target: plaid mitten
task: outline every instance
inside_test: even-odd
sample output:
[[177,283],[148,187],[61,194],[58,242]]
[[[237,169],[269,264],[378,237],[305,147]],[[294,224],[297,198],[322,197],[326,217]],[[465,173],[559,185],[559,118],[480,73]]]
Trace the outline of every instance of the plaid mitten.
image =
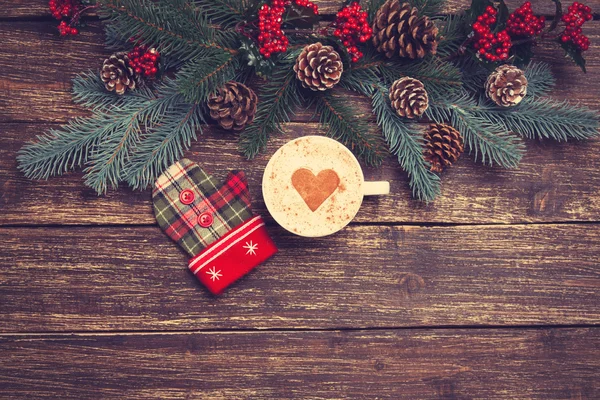
[[218,181],[201,169],[199,165],[187,159],[183,159],[169,167],[156,181],[153,196],[154,211],[158,223],[162,230],[185,250],[192,257],[189,262],[189,268],[204,285],[214,294],[220,294],[227,287],[276,253],[277,249],[267,232],[262,217],[252,215],[250,198],[244,171],[230,171],[224,183]]

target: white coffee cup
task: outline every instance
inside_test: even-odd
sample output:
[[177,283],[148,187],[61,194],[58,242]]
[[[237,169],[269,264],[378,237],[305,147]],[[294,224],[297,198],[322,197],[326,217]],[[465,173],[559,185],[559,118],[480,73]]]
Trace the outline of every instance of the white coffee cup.
[[304,136],[289,142],[277,150],[268,163],[264,172],[262,186],[263,196],[268,210],[277,223],[290,232],[304,237],[320,237],[332,234],[342,229],[356,216],[365,195],[382,195],[389,194],[389,182],[365,182],[363,172],[357,159],[345,146],[335,140],[322,136]]

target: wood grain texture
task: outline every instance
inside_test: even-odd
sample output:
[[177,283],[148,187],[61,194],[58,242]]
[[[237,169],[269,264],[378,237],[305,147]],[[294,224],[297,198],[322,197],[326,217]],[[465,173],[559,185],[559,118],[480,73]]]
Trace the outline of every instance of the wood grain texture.
[[[51,17],[47,8],[46,1],[36,0],[20,0],[16,2],[13,0],[0,0],[0,18],[21,18],[44,17]],[[321,14],[335,14],[341,7],[342,1],[326,0],[314,0],[314,3],[318,4]],[[532,0],[533,9],[537,14],[554,15],[554,6],[550,1],[544,0]],[[449,13],[453,13],[467,8],[470,3],[470,0],[449,0],[445,11]],[[600,10],[600,0],[590,0],[585,2],[595,11]],[[521,5],[523,0],[507,0],[506,2],[511,10]]]
[[[19,22],[0,24],[0,40],[3,44],[3,50],[0,54],[0,69],[4,78],[0,81],[0,102],[3,108],[0,118],[0,122],[28,121],[33,122],[64,122],[73,117],[85,115],[85,110],[72,103],[70,90],[72,78],[83,71],[99,69],[103,59],[109,55],[102,45],[104,39],[98,23],[93,23],[80,35],[66,40],[57,36],[55,32],[54,22]],[[537,51],[539,60],[552,62],[558,85],[553,93],[554,98],[576,100],[594,109],[600,109],[600,100],[597,95],[600,91],[600,21],[592,21],[586,25],[586,33],[590,38],[592,45],[586,55],[588,66],[588,75],[583,75],[577,66],[563,57],[563,50],[554,46],[548,47],[540,47]],[[361,101],[359,96],[343,94],[357,109],[366,115],[371,115],[371,110],[368,101]],[[314,110],[299,110],[293,121],[308,121],[314,114]]]
[[377,327],[539,325],[550,324],[597,324],[600,320],[600,259],[600,224],[565,225],[463,226],[458,227],[352,226],[324,240],[299,238],[273,226],[269,230],[280,250],[277,255],[232,287],[222,297],[212,297],[188,270],[186,255],[156,227],[94,228],[38,228],[0,229],[0,286],[2,292],[0,332],[24,332],[265,328],[364,328]]
[[[528,142],[528,151],[518,171],[486,167],[473,161],[473,157],[463,155],[458,163],[443,174],[442,195],[435,201],[428,205],[412,199],[406,174],[402,171],[396,159],[390,156],[381,168],[364,168],[367,180],[386,180],[391,182],[391,195],[366,198],[356,218],[356,222],[417,223],[502,223],[580,221],[600,221],[600,141],[581,143]],[[49,125],[29,124],[0,124],[0,225],[13,224],[33,225],[54,224],[155,224],[151,203],[150,190],[136,191],[124,187],[100,197],[92,190],[84,186],[81,171],[45,181],[32,181],[25,178],[16,165],[16,153],[26,141],[47,130]],[[324,134],[317,124],[293,123],[286,125],[286,135],[279,135],[273,139],[266,153],[251,161],[245,160],[237,151],[236,136],[210,127],[185,155],[201,164],[209,171],[217,175],[233,168],[247,171],[255,212],[267,216],[261,192],[262,175],[268,159],[277,148],[293,138],[310,134]]]
[[86,399],[342,399],[592,399],[600,397],[600,331],[593,329],[532,329],[526,330],[477,330],[424,330],[359,332],[282,332],[155,334],[116,336],[0,337],[0,351],[3,356],[0,366],[0,396],[15,399],[47,398]]

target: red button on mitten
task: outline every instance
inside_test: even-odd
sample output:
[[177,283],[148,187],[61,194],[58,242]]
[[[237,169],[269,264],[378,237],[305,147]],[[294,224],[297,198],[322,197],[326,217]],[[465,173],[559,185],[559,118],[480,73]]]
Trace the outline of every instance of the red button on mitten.
[[220,294],[230,285],[276,253],[277,249],[265,228],[265,224],[261,217],[252,215],[250,199],[245,174],[241,171],[231,171],[223,184],[207,174],[196,164],[187,159],[183,159],[168,168],[156,181],[153,193],[153,202],[156,219],[162,230],[185,250],[192,258],[189,262],[189,268],[204,285],[214,294]]

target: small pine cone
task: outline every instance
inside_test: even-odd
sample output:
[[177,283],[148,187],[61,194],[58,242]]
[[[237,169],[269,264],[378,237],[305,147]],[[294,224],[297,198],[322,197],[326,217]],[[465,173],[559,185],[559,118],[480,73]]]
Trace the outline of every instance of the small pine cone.
[[211,116],[223,129],[236,131],[240,131],[253,121],[257,108],[258,98],[254,91],[242,83],[230,81],[220,88],[208,98],[208,106]]
[[440,173],[447,167],[453,164],[460,156],[464,152],[463,140],[460,132],[448,125],[442,124],[431,124],[428,131],[424,135],[426,147],[424,151],[424,156],[431,166],[431,171]]
[[330,89],[340,81],[343,70],[343,63],[339,54],[334,50],[332,46],[324,46],[319,42],[305,46],[301,53],[298,57],[294,66],[297,77],[302,83],[303,86],[309,88],[314,91],[322,91]]
[[116,52],[104,61],[100,75],[100,76],[108,91],[115,91],[118,95],[123,95],[127,89],[134,90],[136,86],[136,75],[134,70],[129,65],[129,59],[126,52]]
[[488,78],[485,85],[486,95],[499,106],[507,107],[514,106],[520,103],[527,93],[528,82],[523,71],[512,65],[500,65]]
[[422,82],[416,79],[409,77],[403,77],[403,78],[396,80],[392,85],[389,92],[389,96],[392,106],[401,117],[412,119],[422,116],[427,109],[429,105],[428,95]]
[[438,29],[433,22],[426,16],[419,17],[417,8],[412,6],[407,2],[402,3],[398,0],[388,0],[377,12],[373,24],[373,44],[379,52],[384,53],[386,57],[390,58],[397,54],[401,57],[406,57],[411,59],[422,58],[429,54],[436,54],[438,44],[437,39]]

